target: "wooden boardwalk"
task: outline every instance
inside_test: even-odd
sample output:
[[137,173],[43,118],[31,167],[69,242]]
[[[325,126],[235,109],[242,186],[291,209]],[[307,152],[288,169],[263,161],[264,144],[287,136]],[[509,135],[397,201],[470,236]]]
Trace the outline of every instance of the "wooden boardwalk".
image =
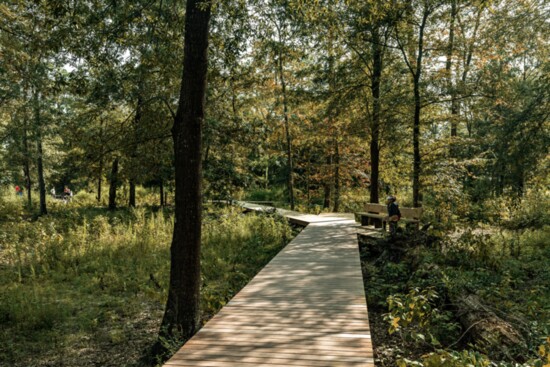
[[[348,216],[317,216],[277,210],[292,221],[310,224],[290,243],[242,290],[164,365],[168,367],[177,366],[208,366],[212,367],[231,366],[247,367],[256,366],[280,367],[287,366],[357,366],[374,367],[373,355],[357,240],[357,224]],[[266,210],[264,206],[241,204],[252,210]]]

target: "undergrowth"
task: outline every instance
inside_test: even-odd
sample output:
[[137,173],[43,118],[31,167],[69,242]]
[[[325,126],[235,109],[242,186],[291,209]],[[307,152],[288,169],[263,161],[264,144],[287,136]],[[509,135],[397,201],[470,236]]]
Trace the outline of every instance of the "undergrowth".
[[[504,229],[488,231],[468,230],[457,236],[430,236],[420,233],[408,233],[391,240],[368,240],[363,243],[362,255],[368,301],[377,355],[377,366],[417,366],[421,367],[454,366],[542,367],[550,364],[550,267],[547,262],[550,257],[550,225],[546,224],[518,232]],[[461,322],[461,311],[456,303],[468,295],[474,295],[492,312],[514,328],[522,338],[522,343],[505,348],[497,339],[483,342],[475,339]]]
[[[137,209],[112,212],[90,206],[89,200],[76,200],[71,203],[51,202],[49,215],[37,218],[27,211],[19,198],[2,196],[0,225],[0,327],[0,366],[135,366],[143,351],[155,341],[167,295],[170,259],[169,250],[173,226],[173,215],[166,210]],[[205,211],[203,225],[201,310],[203,323],[212,316],[268,262],[292,237],[291,227],[280,217],[245,215],[236,210],[211,208]]]

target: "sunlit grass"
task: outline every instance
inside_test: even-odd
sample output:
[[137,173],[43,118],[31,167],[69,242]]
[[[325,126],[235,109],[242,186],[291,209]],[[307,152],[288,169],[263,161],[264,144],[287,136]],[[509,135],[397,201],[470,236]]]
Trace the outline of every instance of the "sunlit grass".
[[[105,355],[122,355],[130,361],[137,359],[143,350],[155,340],[166,299],[170,264],[169,251],[173,227],[172,214],[166,210],[154,211],[144,208],[111,212],[77,203],[65,204],[52,201],[49,215],[38,218],[31,216],[21,199],[2,194],[3,216],[0,221],[0,340],[0,365],[20,366],[35,365],[58,365],[63,360],[64,365],[119,365],[116,358],[106,359]],[[201,308],[203,321],[212,316],[243,286],[291,239],[292,231],[284,219],[265,216],[245,216],[233,209],[207,209],[203,223]],[[125,349],[132,349],[130,355]]]

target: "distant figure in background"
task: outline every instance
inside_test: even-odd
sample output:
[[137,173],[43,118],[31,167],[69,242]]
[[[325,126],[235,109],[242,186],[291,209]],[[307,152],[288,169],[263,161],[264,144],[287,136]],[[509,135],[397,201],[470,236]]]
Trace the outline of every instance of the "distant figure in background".
[[52,187],[51,191],[50,189],[51,196],[55,198],[56,194],[56,192],[55,187]]
[[396,202],[396,198],[393,196],[388,196],[386,200],[388,215],[384,220],[389,223],[389,227],[390,233],[393,237],[396,234],[397,224],[400,219],[401,215],[398,204]]
[[67,202],[68,201],[72,198],[72,191],[67,187],[69,186],[65,186],[64,189],[64,198]]
[[21,188],[17,185],[16,184],[15,189],[16,196],[21,196]]

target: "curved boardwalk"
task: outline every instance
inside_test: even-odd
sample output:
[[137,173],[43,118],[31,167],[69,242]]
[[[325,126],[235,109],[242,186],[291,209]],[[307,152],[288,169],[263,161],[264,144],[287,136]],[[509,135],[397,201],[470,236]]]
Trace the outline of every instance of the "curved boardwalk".
[[[277,210],[292,221],[310,224],[290,243],[242,290],[164,365],[167,366],[237,366],[241,367],[254,366],[282,367],[287,366],[363,366],[374,367],[371,339],[357,241],[357,225],[351,217],[303,215],[299,213]],[[265,207],[240,203],[251,210],[265,210]]]

